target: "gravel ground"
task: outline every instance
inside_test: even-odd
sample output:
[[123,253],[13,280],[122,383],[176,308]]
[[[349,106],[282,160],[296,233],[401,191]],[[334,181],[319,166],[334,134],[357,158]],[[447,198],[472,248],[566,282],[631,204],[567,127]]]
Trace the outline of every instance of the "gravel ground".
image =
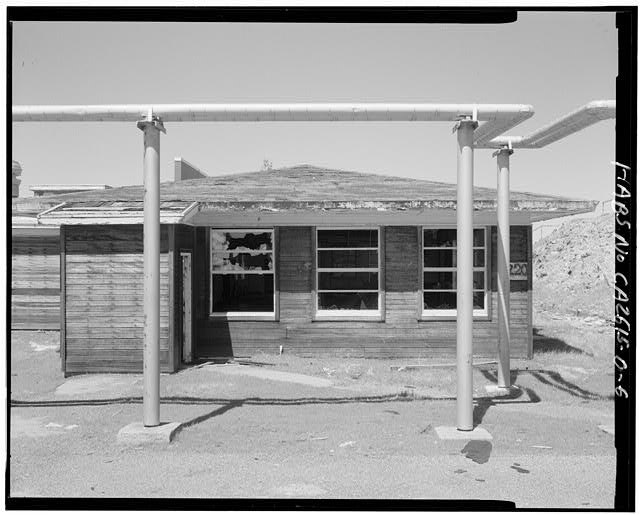
[[[492,441],[440,441],[433,428],[455,422],[454,390],[429,386],[437,376],[450,376],[452,370],[430,369],[410,375],[419,388],[406,388],[401,381],[374,381],[380,362],[373,364],[374,375],[355,374],[348,382],[337,363],[315,363],[307,385],[302,364],[290,357],[281,365],[204,365],[162,378],[161,420],[186,423],[171,445],[133,447],[116,444],[116,433],[124,425],[142,418],[140,374],[82,376],[65,379],[59,371],[59,356],[48,333],[16,333],[12,336],[9,486],[11,497],[119,497],[383,499],[500,499],[514,501],[519,508],[613,508],[615,469],[614,437],[597,426],[613,423],[612,378],[592,357],[580,356],[577,362],[564,353],[519,363],[513,377],[523,393],[514,399],[477,399],[473,417],[494,436]],[[490,365],[476,369],[476,377],[488,384],[496,373]],[[353,362],[353,366],[366,370],[367,362]],[[332,385],[317,380],[323,374]]]
[[[551,313],[568,315],[580,318],[595,317],[612,324],[614,320],[614,308],[615,238],[614,234],[615,222],[613,212],[598,216],[568,220],[547,236],[537,241],[533,247],[534,296],[533,294],[534,311],[547,311]],[[609,298],[609,302],[602,301]]]

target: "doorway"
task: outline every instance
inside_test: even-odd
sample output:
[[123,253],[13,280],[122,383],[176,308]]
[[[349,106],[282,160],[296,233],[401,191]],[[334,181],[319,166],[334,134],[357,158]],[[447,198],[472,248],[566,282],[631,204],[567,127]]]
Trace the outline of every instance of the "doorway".
[[182,321],[182,361],[185,363],[191,363],[193,360],[192,315],[192,256],[191,252],[180,252],[181,262],[182,286],[182,299],[181,303]]

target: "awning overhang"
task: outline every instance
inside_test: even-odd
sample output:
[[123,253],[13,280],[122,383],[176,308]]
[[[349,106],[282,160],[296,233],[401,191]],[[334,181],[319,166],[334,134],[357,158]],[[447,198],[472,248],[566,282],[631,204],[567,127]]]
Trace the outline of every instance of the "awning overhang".
[[[142,201],[129,201],[70,202],[66,202],[38,215],[38,222],[42,225],[117,225],[144,224],[144,206]],[[160,205],[160,224],[187,224],[197,209],[198,202],[176,201],[162,201]]]

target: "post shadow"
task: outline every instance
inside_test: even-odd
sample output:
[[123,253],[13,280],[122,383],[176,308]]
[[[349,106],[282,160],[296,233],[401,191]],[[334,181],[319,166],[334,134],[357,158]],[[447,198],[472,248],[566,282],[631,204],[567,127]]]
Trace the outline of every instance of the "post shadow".
[[553,337],[547,336],[541,332],[539,328],[533,326],[533,350],[534,354],[541,353],[552,352],[567,353],[584,354],[592,356],[592,354],[570,345],[563,340]]

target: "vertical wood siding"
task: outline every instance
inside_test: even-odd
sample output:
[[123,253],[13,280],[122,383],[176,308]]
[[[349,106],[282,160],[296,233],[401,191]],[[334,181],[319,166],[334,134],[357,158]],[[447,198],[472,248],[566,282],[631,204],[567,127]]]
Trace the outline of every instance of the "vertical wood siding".
[[[67,226],[65,230],[65,330],[65,374],[92,372],[142,372],[144,317],[143,307],[144,301],[143,238],[142,226]],[[169,242],[167,226],[161,226],[160,284],[160,360],[162,371],[170,371],[169,346]]]
[[38,236],[34,237],[14,236],[11,241],[12,249],[11,274],[11,329],[40,330],[60,330],[60,236]]
[[[280,293],[279,321],[214,321],[208,317],[208,233],[203,227],[196,230],[195,273],[197,330],[194,336],[196,355],[200,357],[250,356],[260,352],[275,353],[281,344],[286,352],[303,356],[402,357],[429,357],[455,354],[456,334],[456,320],[420,320],[421,285],[420,228],[413,226],[389,226],[384,229],[383,255],[385,304],[384,321],[313,321],[313,243],[314,231],[312,227],[281,227],[276,247],[277,261],[277,287]],[[530,279],[523,281],[512,281],[511,309],[512,313],[512,357],[525,357],[531,353]],[[490,319],[473,321],[474,355],[492,357],[497,353],[496,239],[494,226],[491,231],[490,288]],[[513,261],[527,261],[531,272],[531,232],[527,226],[512,227],[511,244]]]

